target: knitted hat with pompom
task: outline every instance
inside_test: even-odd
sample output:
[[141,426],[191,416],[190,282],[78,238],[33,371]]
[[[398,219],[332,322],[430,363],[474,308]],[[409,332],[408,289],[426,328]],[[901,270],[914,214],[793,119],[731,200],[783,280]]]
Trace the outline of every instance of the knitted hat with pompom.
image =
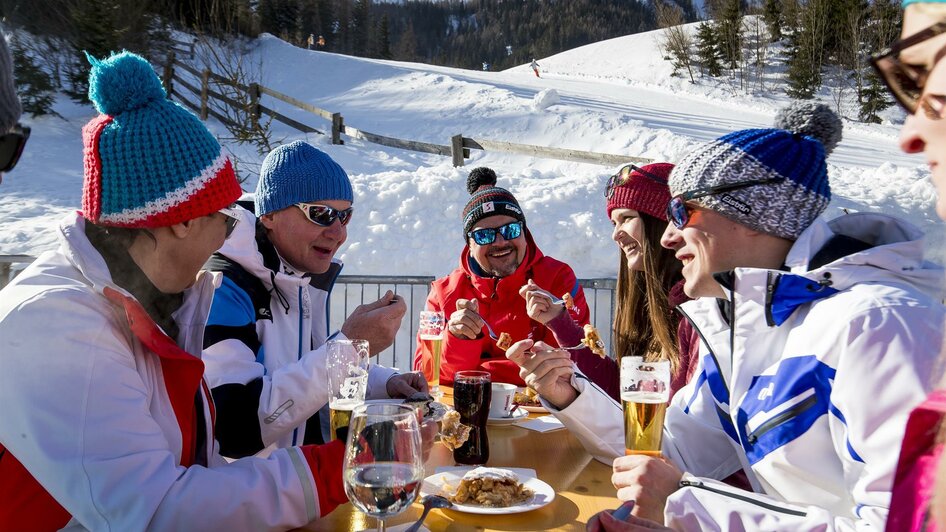
[[509,216],[525,224],[525,216],[518,202],[511,192],[503,188],[495,186],[497,182],[497,176],[492,169],[485,167],[479,167],[472,170],[468,176],[467,183],[467,190],[472,196],[462,211],[463,227],[463,239],[467,240],[467,235],[479,221],[491,216],[502,215]]
[[755,185],[701,197],[693,201],[747,227],[779,237],[794,240],[825,210],[831,198],[825,159],[841,140],[842,122],[826,105],[808,102],[796,102],[778,112],[775,129],[747,129],[728,134],[690,153],[671,172],[669,184],[673,196],[700,189],[752,180],[776,179],[773,183]]
[[195,115],[168,99],[159,79],[148,62],[135,54],[123,52],[100,61],[88,56],[92,66],[89,81],[89,97],[100,114],[83,127],[84,161],[82,216],[99,225],[135,228],[151,228],[171,225],[211,214],[231,204],[239,198],[241,191],[231,163],[214,137]]

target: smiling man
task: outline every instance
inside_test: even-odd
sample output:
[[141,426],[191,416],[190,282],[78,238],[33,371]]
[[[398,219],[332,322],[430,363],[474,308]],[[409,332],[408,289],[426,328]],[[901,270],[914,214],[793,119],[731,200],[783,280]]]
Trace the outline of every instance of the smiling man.
[[[300,140],[277,148],[264,159],[255,196],[255,214],[243,208],[232,212],[241,219],[230,239],[207,264],[207,269],[224,273],[222,283],[215,293],[204,341],[203,359],[217,409],[216,433],[224,456],[239,457],[254,454],[264,449],[328,441],[328,394],[325,343],[329,337],[368,340],[372,355],[390,346],[407,309],[403,299],[389,291],[376,302],[357,307],[333,336],[328,327],[329,293],[343,265],[333,256],[347,239],[347,225],[353,216],[353,192],[347,173],[325,153]],[[406,397],[418,391],[426,391],[426,382],[416,373],[397,374],[393,369],[370,365],[367,398]]]
[[[496,334],[508,333],[513,341],[531,338],[555,345],[554,337],[544,325],[529,318],[519,289],[531,279],[542,288],[560,297],[566,293],[572,294],[575,304],[569,311],[580,325],[587,324],[589,313],[583,292],[571,268],[566,264],[542,254],[527,227],[525,216],[516,198],[507,190],[496,186],[497,176],[493,170],[481,166],[470,172],[466,187],[471,196],[462,213],[464,239],[467,244],[461,254],[460,265],[449,275],[434,282],[427,300],[427,310],[442,311],[448,319],[439,382],[448,385],[452,384],[455,372],[461,370],[481,369],[491,372],[493,382],[504,382],[524,385],[517,365],[504,357],[505,353],[483,329],[488,322]],[[418,341],[414,365],[431,379],[433,365],[430,353],[425,350],[423,342]]]

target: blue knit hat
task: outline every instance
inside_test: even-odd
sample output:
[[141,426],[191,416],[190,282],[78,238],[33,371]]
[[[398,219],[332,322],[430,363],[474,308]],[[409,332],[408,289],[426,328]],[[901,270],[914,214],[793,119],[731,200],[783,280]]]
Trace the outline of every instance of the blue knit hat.
[[332,158],[322,151],[302,141],[295,141],[289,144],[279,146],[267,155],[263,162],[255,195],[255,213],[259,216],[280,210],[297,203],[331,200],[343,200],[353,203],[353,191],[348,175]]
[[88,57],[92,66],[89,81],[89,98],[101,114],[83,127],[84,161],[85,168],[82,205],[82,216],[99,225],[138,228],[151,228],[171,225],[211,214],[231,204],[239,198],[241,190],[230,161],[215,138],[196,116],[178,104],[168,100],[160,81],[149,63],[141,57],[126,51],[101,61]]
[[902,0],[902,7],[905,8],[910,4],[925,3],[946,3],[946,0]]
[[758,179],[781,178],[777,183],[755,185],[701,197],[693,201],[747,227],[793,241],[825,210],[831,198],[825,159],[841,139],[842,122],[826,105],[807,102],[795,102],[776,116],[776,129],[747,129],[728,134],[690,153],[671,173],[669,183],[672,196],[707,187]]

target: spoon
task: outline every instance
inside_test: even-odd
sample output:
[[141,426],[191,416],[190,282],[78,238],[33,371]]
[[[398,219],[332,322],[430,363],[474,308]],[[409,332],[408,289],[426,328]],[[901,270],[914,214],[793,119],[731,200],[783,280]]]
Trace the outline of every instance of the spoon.
[[424,509],[420,517],[414,524],[407,528],[404,532],[417,532],[428,514],[432,508],[449,508],[454,505],[449,500],[444,497],[436,495],[426,495],[422,502]]

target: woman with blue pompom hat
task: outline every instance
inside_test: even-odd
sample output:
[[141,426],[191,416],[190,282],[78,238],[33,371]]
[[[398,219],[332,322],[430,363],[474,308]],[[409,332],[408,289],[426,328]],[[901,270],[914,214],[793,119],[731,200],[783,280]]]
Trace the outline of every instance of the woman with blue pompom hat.
[[247,459],[228,463],[219,456],[213,429],[215,413],[198,355],[215,284],[214,275],[198,272],[211,254],[223,244],[236,222],[229,207],[242,194],[231,163],[215,138],[193,114],[169,100],[151,66],[141,57],[125,52],[92,62],[89,96],[100,114],[83,128],[84,172],[82,210],[61,222],[58,249],[41,256],[1,292],[0,299],[0,492],[0,530],[55,530],[63,527],[88,530],[270,530],[300,527],[346,501],[341,478],[342,443],[280,450],[266,460]]

